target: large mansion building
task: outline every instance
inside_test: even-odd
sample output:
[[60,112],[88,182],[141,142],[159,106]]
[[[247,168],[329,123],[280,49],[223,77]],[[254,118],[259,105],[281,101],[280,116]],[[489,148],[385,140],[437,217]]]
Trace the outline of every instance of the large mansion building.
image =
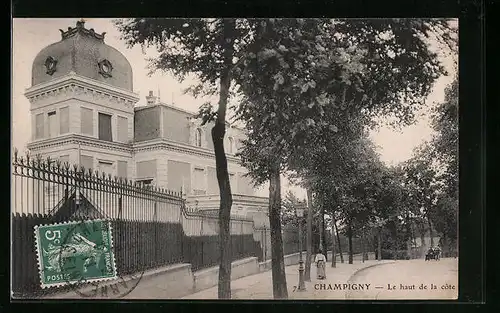
[[[201,210],[219,210],[219,191],[216,176],[215,160],[210,129],[213,125],[200,126],[200,120],[193,119],[193,113],[161,102],[157,95],[150,92],[144,106],[136,106],[139,99],[133,88],[133,74],[131,65],[123,54],[105,43],[103,35],[85,27],[81,20],[73,27],[61,32],[61,40],[42,49],[33,61],[31,87],[26,90],[25,96],[29,99],[31,106],[32,139],[27,148],[33,153],[81,166],[131,180],[154,185],[174,191],[183,191],[191,207]],[[244,135],[242,130],[228,125],[225,142],[233,199],[232,214],[251,216],[260,223],[265,223],[268,203],[267,198],[257,196],[249,179],[245,177],[246,170],[240,164],[235,154]]]

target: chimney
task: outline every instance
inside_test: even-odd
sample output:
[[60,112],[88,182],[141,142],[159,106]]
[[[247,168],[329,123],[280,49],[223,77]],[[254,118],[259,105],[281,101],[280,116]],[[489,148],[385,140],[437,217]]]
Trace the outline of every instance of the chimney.
[[146,97],[147,103],[147,105],[152,105],[156,103],[156,98],[153,93],[153,91],[149,91],[149,95]]

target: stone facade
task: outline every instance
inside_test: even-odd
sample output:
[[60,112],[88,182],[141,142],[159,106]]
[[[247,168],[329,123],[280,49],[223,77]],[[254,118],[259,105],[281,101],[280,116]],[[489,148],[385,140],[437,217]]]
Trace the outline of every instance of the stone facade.
[[[33,84],[25,93],[31,104],[32,140],[27,146],[32,153],[87,167],[115,176],[154,185],[174,191],[182,190],[191,206],[203,210],[216,210],[218,206],[218,188],[215,172],[215,161],[210,129],[212,125],[201,126],[199,120],[193,118],[193,113],[161,102],[150,92],[145,106],[135,106],[140,97],[131,90],[132,73],[127,60],[115,49],[104,44],[104,37],[96,38],[94,30],[87,30],[80,24],[59,42],[43,49],[33,63]],[[242,130],[228,125],[225,144],[234,202],[233,212],[238,215],[257,216],[266,216],[268,203],[267,198],[255,197],[255,191],[250,182],[244,175],[246,171],[240,164],[235,155],[244,136]],[[68,64],[67,54],[75,54],[88,62],[95,62],[83,71],[78,64]],[[87,49],[88,45],[78,45],[78,40],[86,42],[91,39],[98,48]],[[105,60],[112,71],[105,75],[99,60]],[[40,60],[47,59],[57,65],[51,67]]]

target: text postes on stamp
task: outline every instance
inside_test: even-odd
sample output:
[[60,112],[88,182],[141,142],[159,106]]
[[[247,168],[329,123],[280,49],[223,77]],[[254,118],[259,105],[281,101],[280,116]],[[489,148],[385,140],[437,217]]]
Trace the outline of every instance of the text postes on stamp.
[[116,279],[117,273],[113,246],[111,222],[104,220],[88,220],[53,224],[49,225],[39,225],[35,227],[36,244],[42,288],[55,287],[70,284],[97,282]]

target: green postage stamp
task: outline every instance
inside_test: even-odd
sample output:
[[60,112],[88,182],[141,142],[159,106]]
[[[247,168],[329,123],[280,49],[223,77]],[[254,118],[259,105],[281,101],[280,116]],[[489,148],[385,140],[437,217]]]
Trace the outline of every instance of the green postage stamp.
[[101,220],[88,220],[35,226],[35,233],[38,262],[42,288],[61,286],[67,284],[85,283],[117,279],[115,257],[113,252],[112,229],[110,221]]

